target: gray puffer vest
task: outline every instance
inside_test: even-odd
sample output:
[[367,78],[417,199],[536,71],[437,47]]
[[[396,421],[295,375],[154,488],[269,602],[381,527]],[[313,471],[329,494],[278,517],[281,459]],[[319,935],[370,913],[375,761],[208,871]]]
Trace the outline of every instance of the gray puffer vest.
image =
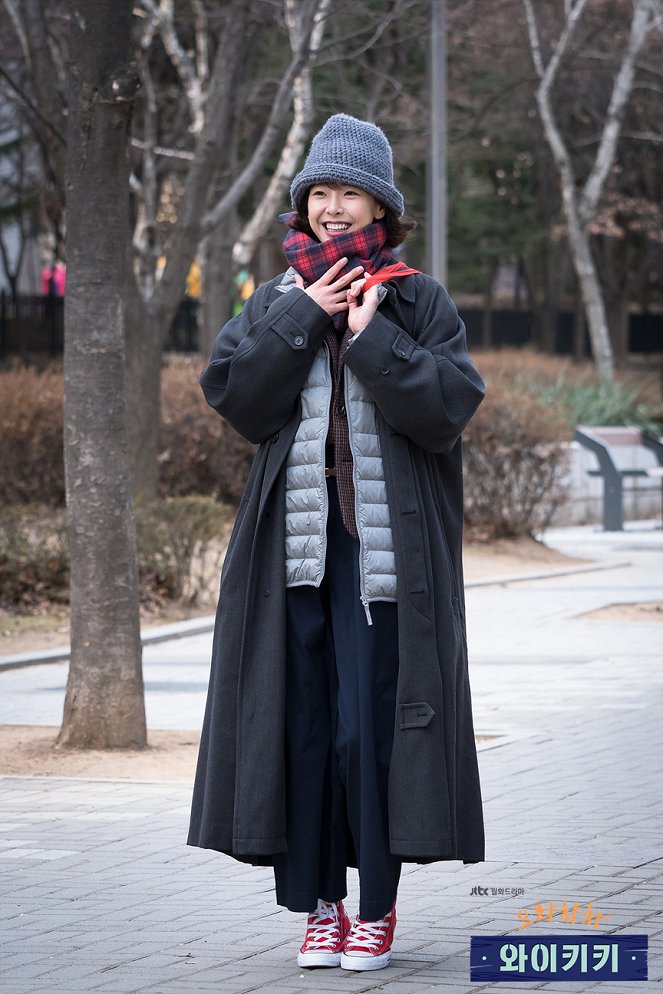
[[[302,418],[288,455],[286,478],[286,583],[288,587],[305,585],[320,586],[323,577],[326,552],[326,526],[328,510],[327,486],[324,474],[325,450],[333,385],[328,347],[324,343],[316,355],[301,393]],[[359,380],[345,367],[344,382],[355,493],[355,517],[359,539],[360,577],[360,596],[366,610],[367,620],[371,625],[369,604],[374,601],[395,601],[397,593],[395,559],[375,406]],[[285,281],[279,289],[283,292],[291,287]]]

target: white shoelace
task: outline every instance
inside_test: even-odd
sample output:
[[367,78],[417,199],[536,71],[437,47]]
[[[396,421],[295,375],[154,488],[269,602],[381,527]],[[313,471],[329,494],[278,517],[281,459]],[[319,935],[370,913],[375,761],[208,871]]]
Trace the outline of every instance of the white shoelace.
[[372,952],[380,946],[387,932],[390,923],[390,919],[385,919],[374,922],[363,922],[356,919],[352,923],[350,933],[348,937],[348,942],[350,946],[356,946],[361,950]]
[[338,944],[340,937],[340,926],[338,910],[335,905],[319,901],[315,912],[309,916],[306,935],[306,944],[314,949]]

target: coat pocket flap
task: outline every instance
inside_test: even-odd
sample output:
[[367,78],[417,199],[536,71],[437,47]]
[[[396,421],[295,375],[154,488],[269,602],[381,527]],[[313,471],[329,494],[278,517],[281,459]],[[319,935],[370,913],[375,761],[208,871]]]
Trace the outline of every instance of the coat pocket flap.
[[397,357],[405,360],[409,360],[415,347],[415,344],[410,337],[403,333],[399,333],[392,346],[392,352]]
[[403,704],[397,706],[397,710],[400,729],[419,728],[426,727],[431,721],[435,713],[431,706],[424,702],[419,703]]

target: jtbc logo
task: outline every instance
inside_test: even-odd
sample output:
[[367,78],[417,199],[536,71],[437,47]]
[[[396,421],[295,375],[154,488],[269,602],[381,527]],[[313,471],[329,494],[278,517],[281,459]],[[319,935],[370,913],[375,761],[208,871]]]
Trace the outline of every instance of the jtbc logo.
[[487,896],[489,892],[488,888],[483,887],[477,885],[477,886],[473,887],[471,891],[471,896]]

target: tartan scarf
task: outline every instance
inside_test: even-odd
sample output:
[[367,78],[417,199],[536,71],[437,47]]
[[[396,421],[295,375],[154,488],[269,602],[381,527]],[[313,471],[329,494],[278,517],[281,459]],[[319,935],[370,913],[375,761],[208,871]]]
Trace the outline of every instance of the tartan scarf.
[[[320,279],[329,268],[344,255],[349,261],[339,276],[350,271],[357,266],[362,265],[368,275],[396,262],[386,242],[387,234],[383,221],[377,221],[355,231],[336,235],[324,242],[319,242],[305,233],[292,229],[284,236],[283,249],[287,262],[301,275],[307,286]],[[332,318],[337,333],[342,333],[347,325],[347,312],[341,312]],[[283,219],[287,225],[294,214],[285,214]]]

